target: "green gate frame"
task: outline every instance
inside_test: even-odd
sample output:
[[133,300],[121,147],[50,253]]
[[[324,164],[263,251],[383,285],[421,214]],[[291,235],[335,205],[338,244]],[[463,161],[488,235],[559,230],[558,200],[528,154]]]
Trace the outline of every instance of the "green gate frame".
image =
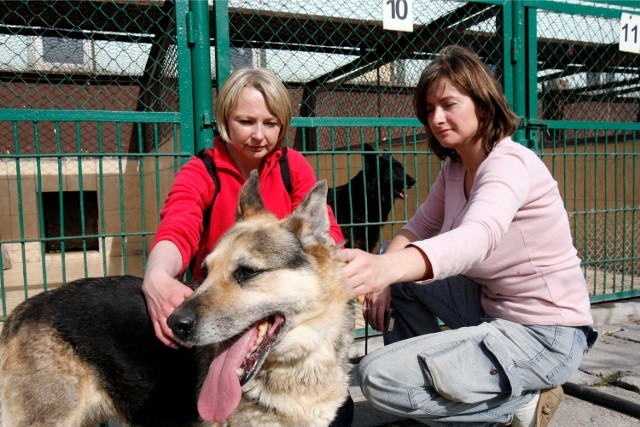
[[[141,149],[139,153],[115,153],[121,158],[152,159],[156,172],[163,157],[173,157],[175,170],[193,154],[211,145],[214,133],[213,97],[211,91],[201,89],[212,87],[214,65],[217,88],[231,72],[231,22],[229,1],[176,0],[171,3],[175,14],[175,34],[178,68],[179,106],[177,111],[161,112],[131,111],[0,109],[0,120],[16,127],[18,123],[34,123],[36,130],[38,122],[107,124],[116,123],[156,126],[166,124],[173,128],[174,135],[179,131],[180,146],[170,153],[159,153],[157,143],[151,151]],[[638,144],[640,137],[640,123],[567,121],[541,119],[538,109],[538,13],[542,11],[617,19],[622,11],[638,13],[639,8],[632,8],[627,1],[593,1],[588,4],[527,0],[472,0],[464,6],[491,7],[496,13],[496,38],[501,38],[502,68],[505,93],[515,112],[523,118],[523,126],[513,138],[536,151],[544,160],[551,160],[558,155],[565,163],[578,161],[578,157],[567,152],[570,142],[564,141],[564,151],[558,154],[544,152],[545,133],[592,132],[603,135],[604,144]],[[292,118],[292,127],[303,130],[302,152],[310,157],[318,170],[321,155],[334,155],[338,152],[323,150],[305,137],[324,130],[333,135],[335,129],[362,130],[367,127],[390,137],[393,130],[405,130],[409,136],[398,143],[392,153],[417,164],[418,156],[431,156],[428,152],[416,149],[415,139],[422,127],[415,117],[299,117]],[[633,265],[640,265],[640,256],[637,249],[639,219],[637,166],[638,148],[620,155],[630,159],[630,167],[616,165],[614,170],[594,170],[593,174],[631,175],[631,188],[621,187],[619,191],[633,194],[631,206],[605,207],[604,212],[599,212],[596,206],[573,206],[569,211],[575,228],[587,232],[588,221],[602,225],[599,214],[613,214],[615,224],[604,224],[605,229],[612,228],[614,234],[621,233],[620,244],[631,247],[627,260]],[[637,281],[629,283],[613,278],[613,285],[604,293],[595,292],[590,301],[595,302],[640,296],[640,286]],[[71,157],[81,159],[92,156],[107,156],[115,154],[101,151],[94,153],[21,154],[16,148],[17,154],[0,154],[0,159],[12,161],[20,168],[20,159],[34,159],[38,170],[42,159]],[[605,250],[604,259],[588,259],[584,264],[585,269],[594,267],[613,268],[621,261]],[[44,249],[46,239],[41,232],[37,238],[0,239],[0,244],[22,244],[22,260],[26,259],[24,245],[39,242]],[[0,257],[0,295],[2,299],[2,316],[6,316],[6,283]],[[596,165],[600,156],[614,156],[610,153],[600,154],[582,153],[583,157],[592,159]],[[573,191],[590,186],[585,177],[585,182],[573,182]],[[24,208],[20,203],[19,210],[21,236],[25,235],[23,231]],[[151,237],[153,232],[147,231],[143,215],[141,237]],[[609,133],[626,135],[623,140],[608,141]],[[348,147],[339,154],[359,155],[359,150]],[[46,267],[42,248],[44,291],[47,287]],[[28,297],[27,272],[24,266],[24,298]],[[431,176],[431,169],[423,170],[415,166],[414,173]],[[140,180],[144,174],[144,162],[140,161]],[[142,256],[146,261],[147,249],[143,241]],[[37,185],[41,202],[42,183],[38,180]],[[578,199],[576,195],[565,192],[565,198]],[[344,70],[335,70],[328,74],[333,77]],[[527,84],[521,84],[522,76],[528,76]],[[128,251],[123,237],[122,252]],[[156,191],[160,186],[157,175],[155,179]],[[425,197],[416,193],[417,203]],[[21,184],[18,179],[18,193],[22,195]],[[552,173],[559,175],[562,170],[552,169]],[[211,53],[213,47],[216,59],[214,64]],[[565,180],[560,185],[570,188]],[[128,269],[124,258],[124,271]]]

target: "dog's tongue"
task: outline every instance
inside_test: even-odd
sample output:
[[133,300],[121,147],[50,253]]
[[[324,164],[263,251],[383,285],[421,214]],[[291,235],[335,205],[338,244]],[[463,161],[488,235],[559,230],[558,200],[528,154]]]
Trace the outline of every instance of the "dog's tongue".
[[229,345],[225,343],[224,348],[219,351],[210,366],[198,399],[198,410],[201,417],[206,420],[223,423],[237,407],[241,398],[241,386],[235,370],[240,367],[244,358],[255,340],[257,333],[256,328],[251,328],[246,333]]

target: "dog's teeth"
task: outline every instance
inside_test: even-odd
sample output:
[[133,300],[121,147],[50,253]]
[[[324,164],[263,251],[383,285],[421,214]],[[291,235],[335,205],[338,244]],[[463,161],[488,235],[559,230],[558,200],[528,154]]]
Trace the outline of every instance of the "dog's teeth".
[[244,374],[245,373],[244,369],[240,368],[237,368],[235,372],[238,377],[241,378]]
[[260,337],[265,335],[268,329],[268,322],[261,322],[258,326],[258,336]]

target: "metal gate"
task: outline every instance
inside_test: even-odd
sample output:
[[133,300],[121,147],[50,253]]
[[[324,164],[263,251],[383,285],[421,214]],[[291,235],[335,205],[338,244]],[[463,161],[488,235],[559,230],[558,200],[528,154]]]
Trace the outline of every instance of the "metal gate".
[[[218,85],[237,67],[267,67],[279,74],[290,92],[295,112],[287,143],[303,152],[319,176],[333,186],[343,184],[365,167],[368,145],[391,154],[417,182],[403,199],[395,200],[390,216],[366,223],[379,228],[382,241],[390,238],[401,228],[426,196],[441,164],[428,150],[421,124],[412,116],[411,93],[425,64],[445,45],[461,44],[474,49],[502,80],[507,96],[525,124],[515,138],[538,152],[557,179],[565,201],[594,302],[640,295],[638,203],[639,56],[616,50],[621,12],[640,14],[640,8],[629,2],[493,1],[413,0],[413,32],[383,30],[382,7],[395,2],[328,0],[269,2],[257,0],[215,1],[58,0],[0,2],[0,200],[0,293],[3,318],[16,304],[31,295],[81,277],[124,273],[141,275],[158,220],[158,212],[179,166],[198,149],[210,145],[214,130],[212,106]],[[379,241],[367,241],[367,250],[375,251]],[[348,219],[343,225],[360,226]]]

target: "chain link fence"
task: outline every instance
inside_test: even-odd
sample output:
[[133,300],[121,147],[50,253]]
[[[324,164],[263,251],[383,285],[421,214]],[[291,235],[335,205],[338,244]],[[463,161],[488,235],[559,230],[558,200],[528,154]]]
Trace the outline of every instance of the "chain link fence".
[[640,252],[637,247],[640,240],[640,199],[638,189],[638,161],[640,147],[638,131],[623,131],[587,129],[554,129],[549,132],[555,140],[554,145],[548,145],[539,153],[558,182],[568,210],[575,245],[581,258],[593,302],[610,299],[612,294],[632,296],[640,285]]
[[[273,69],[290,87],[295,108],[294,115],[299,117],[398,118],[414,117],[412,107],[412,92],[423,69],[437,51],[448,44],[457,43],[471,47],[483,57],[498,74],[502,75],[503,40],[496,25],[502,12],[501,6],[482,3],[444,1],[414,2],[413,15],[415,32],[405,33],[382,30],[382,9],[380,1],[360,2],[336,1],[311,2],[267,3],[260,1],[229,1],[229,54],[232,68],[264,66]],[[299,129],[293,140],[296,147],[307,149],[344,149],[347,140],[358,141],[357,135],[346,133],[331,135],[329,129],[321,129],[318,134],[311,129]],[[364,135],[370,142],[376,137],[375,132]],[[401,137],[401,132],[395,129],[391,137]]]
[[[26,111],[39,110],[131,112],[179,112],[178,98],[177,53],[174,2],[154,1],[28,1],[0,1],[0,108]],[[54,153],[58,151],[69,153],[77,150],[78,132],[82,133],[80,150],[84,152],[106,151],[113,152],[119,150],[116,134],[134,135],[134,140],[125,142],[132,145],[132,151],[139,151],[136,128],[128,123],[119,129],[109,126],[103,128],[101,136],[104,145],[98,147],[98,127],[91,123],[82,123],[77,131],[75,122],[41,122],[37,129],[25,123],[17,123],[16,128],[12,123],[2,122],[0,126],[0,152],[13,154]],[[20,145],[15,146],[13,135],[20,132]]]
[[[158,221],[158,212],[176,171],[193,150],[190,134],[193,124],[191,89],[187,76],[191,75],[185,28],[178,28],[178,17],[183,23],[189,6],[185,1],[23,1],[0,1],[0,199],[0,299],[3,317],[19,302],[32,295],[81,277],[128,273],[141,276],[150,243]],[[180,136],[186,136],[186,144],[181,144]]]
[[[363,223],[355,223],[352,216],[343,220],[352,241],[354,227],[376,226],[382,241],[394,236],[426,196],[441,164],[428,150],[423,129],[412,112],[412,93],[422,71],[442,47],[459,43],[477,52],[504,85],[506,95],[524,122],[516,138],[539,152],[557,179],[571,218],[576,243],[590,284],[593,301],[640,295],[638,240],[639,207],[637,170],[640,103],[639,56],[616,49],[622,11],[640,15],[640,8],[632,2],[413,0],[413,32],[383,30],[383,7],[394,2],[329,0],[270,2],[259,0],[205,1],[115,0],[0,1],[0,197],[9,202],[0,205],[1,290],[4,315],[16,300],[80,276],[142,272],[162,203],[178,167],[196,150],[200,133],[211,130],[210,108],[196,102],[204,92],[215,100],[216,89],[233,69],[264,66],[275,71],[289,89],[294,109],[288,144],[304,152],[317,174],[333,187],[347,183],[366,167],[368,145],[400,163],[416,185],[405,178],[403,199],[394,198],[392,187],[378,185],[364,198],[387,195],[394,201],[387,218],[368,215]],[[192,54],[202,37],[212,60]],[[204,6],[209,15],[204,25],[195,12]],[[196,77],[205,70],[213,79],[203,85]],[[375,251],[378,239],[365,240],[365,249]],[[388,158],[376,162],[378,175]],[[349,210],[365,202],[350,200]]]
[[640,106],[638,102],[638,55],[620,51],[618,47],[618,39],[620,35],[620,19],[540,10],[537,14],[538,54],[539,81],[540,85],[539,93],[541,116],[544,120],[603,122],[638,122],[640,118]]

